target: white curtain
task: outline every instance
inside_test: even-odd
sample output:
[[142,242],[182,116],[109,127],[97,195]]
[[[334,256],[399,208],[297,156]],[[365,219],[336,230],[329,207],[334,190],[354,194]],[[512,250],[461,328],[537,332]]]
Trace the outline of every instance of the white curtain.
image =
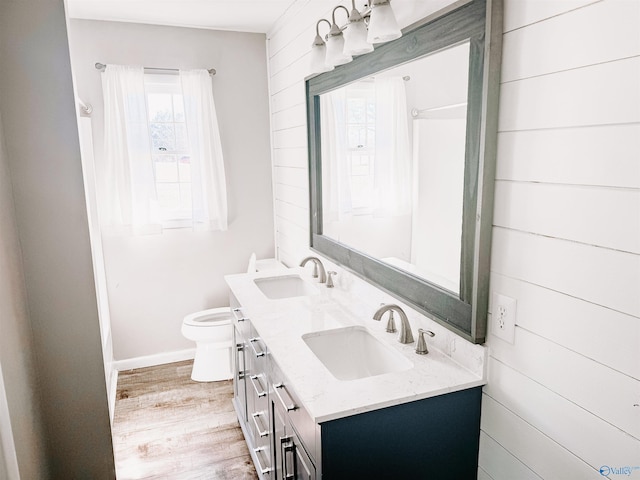
[[157,203],[150,145],[149,141],[143,68],[135,66],[108,65],[102,77],[104,102],[105,135],[106,193],[107,197],[101,208],[103,224],[117,231],[133,231],[133,233],[153,233],[161,231]]
[[181,70],[180,75],[185,108],[185,115],[191,158],[193,225],[194,230],[227,230],[227,207],[226,184],[223,157],[215,106],[213,98],[211,76],[207,70]]
[[405,81],[400,77],[375,78],[376,101],[375,186],[378,205],[374,214],[378,216],[402,215],[411,213],[412,198],[411,191],[412,152],[409,140],[409,130]]
[[341,89],[321,95],[321,138],[322,166],[322,186],[323,212],[324,220],[332,221],[345,219],[352,213],[350,168],[349,170],[346,118],[346,96],[345,89]]
[[[105,114],[105,129],[106,199],[101,208],[103,224],[109,229],[137,234],[162,232],[151,151],[143,67],[108,65],[102,77]],[[222,151],[210,76],[207,70],[180,71],[191,166],[192,225],[194,230],[227,230],[227,211],[226,184]]]

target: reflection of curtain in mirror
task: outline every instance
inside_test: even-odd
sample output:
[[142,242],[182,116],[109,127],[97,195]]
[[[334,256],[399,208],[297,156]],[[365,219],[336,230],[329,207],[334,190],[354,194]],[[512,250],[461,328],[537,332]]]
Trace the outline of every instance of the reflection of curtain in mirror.
[[321,95],[321,135],[322,167],[322,185],[323,215],[325,221],[333,221],[345,219],[352,214],[350,175],[347,154],[348,147],[346,137],[346,93],[344,88]]
[[375,153],[375,197],[378,202],[373,213],[378,217],[403,215],[411,213],[411,168],[412,156],[409,138],[407,104],[404,80],[399,77],[376,78],[375,82],[376,100],[376,130]]

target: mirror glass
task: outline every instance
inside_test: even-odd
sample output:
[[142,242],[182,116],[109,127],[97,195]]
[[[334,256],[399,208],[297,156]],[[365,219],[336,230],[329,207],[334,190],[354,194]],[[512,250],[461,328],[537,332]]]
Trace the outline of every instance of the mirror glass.
[[460,274],[469,60],[470,45],[468,41],[357,81],[320,95],[320,107],[323,235],[401,270],[428,281],[456,294],[460,292]]

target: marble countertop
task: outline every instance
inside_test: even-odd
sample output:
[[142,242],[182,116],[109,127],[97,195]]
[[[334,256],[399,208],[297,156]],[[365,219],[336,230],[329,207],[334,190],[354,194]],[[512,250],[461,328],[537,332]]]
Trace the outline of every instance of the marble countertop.
[[[292,269],[225,276],[225,280],[242,307],[242,312],[251,322],[302,403],[315,422],[319,423],[364,412],[479,386],[486,384],[481,367],[475,371],[466,368],[432,345],[428,337],[429,355],[415,354],[415,343],[404,345],[397,341],[397,333],[386,333],[386,314],[381,322],[371,318],[379,305],[338,287],[330,289],[311,278],[308,270],[293,267]],[[371,334],[400,353],[413,363],[412,369],[353,380],[337,380],[301,339],[304,334],[355,325],[365,326]],[[311,295],[275,300],[268,299],[255,284],[254,279],[298,274],[318,291]],[[414,336],[417,341],[417,328],[412,325]],[[396,315],[397,328],[400,320]]]

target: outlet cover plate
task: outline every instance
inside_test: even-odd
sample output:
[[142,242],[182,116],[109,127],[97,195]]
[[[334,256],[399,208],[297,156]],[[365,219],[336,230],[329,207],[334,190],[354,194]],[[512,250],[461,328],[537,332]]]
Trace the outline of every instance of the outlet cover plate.
[[514,344],[516,319],[517,301],[514,299],[505,295],[494,293],[492,305],[492,334],[511,344]]

